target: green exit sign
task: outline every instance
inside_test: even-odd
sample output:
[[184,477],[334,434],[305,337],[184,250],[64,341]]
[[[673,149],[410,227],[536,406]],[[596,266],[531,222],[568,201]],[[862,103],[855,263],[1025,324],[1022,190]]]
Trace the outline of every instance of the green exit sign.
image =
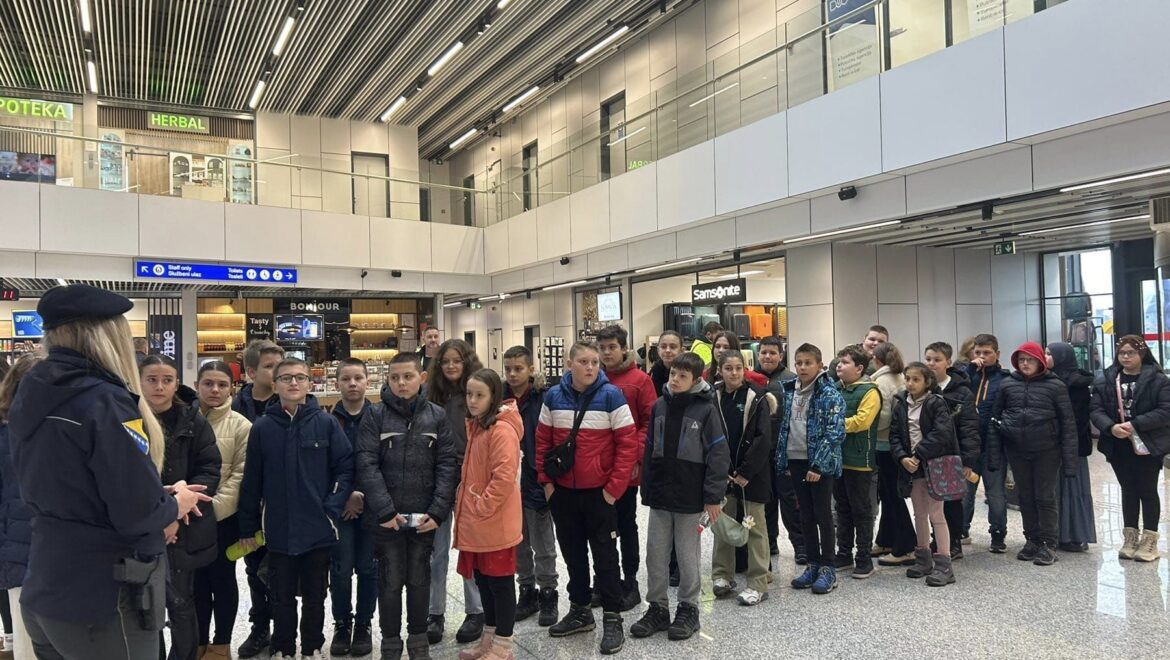
[[1016,251],[1015,241],[1006,241],[995,244],[993,248],[993,252],[995,256],[1014,255]]
[[152,129],[205,134],[209,134],[209,118],[204,116],[157,112],[150,111],[148,115],[148,127]]

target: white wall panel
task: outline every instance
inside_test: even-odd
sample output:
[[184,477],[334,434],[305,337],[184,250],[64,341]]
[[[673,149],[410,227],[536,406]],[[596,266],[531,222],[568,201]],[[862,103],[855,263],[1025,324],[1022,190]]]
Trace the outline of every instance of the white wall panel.
[[338,154],[351,154],[350,124],[348,120],[328,118],[321,118],[321,151],[325,153]]
[[787,113],[779,113],[720,136],[714,140],[715,157],[716,213],[722,214],[785,198],[788,194],[787,147]]
[[[877,323],[886,327],[890,332],[890,341],[898,347],[906,363],[922,359],[922,348],[924,344],[920,336],[919,306],[917,304],[883,303],[878,305]],[[859,341],[864,337],[859,337],[851,341]]]
[[967,338],[982,333],[990,332],[994,325],[993,305],[989,304],[960,304],[956,306],[957,328],[957,337],[958,343],[954,345],[955,352],[959,350],[961,343]]
[[370,259],[372,267],[377,268],[421,271],[432,270],[432,223],[426,223],[379,218],[370,218]]
[[677,254],[676,236],[672,233],[639,240],[629,251],[629,268],[635,269],[665,263],[675,259]]
[[880,303],[891,303],[916,304],[918,300],[917,251],[912,247],[877,246],[877,294]]
[[553,264],[548,263],[524,269],[524,280],[526,288],[541,288],[547,286],[553,285],[555,282],[552,268]]
[[791,306],[787,307],[788,315],[789,341],[790,351],[795,351],[796,347],[804,343],[810,343],[820,348],[826,366],[831,360],[830,353],[834,352],[834,306],[829,304],[806,306]]
[[432,270],[441,272],[482,274],[484,272],[483,237],[482,231],[474,227],[470,227],[429,223],[419,223],[430,225],[432,237]]
[[735,218],[729,218],[724,220],[706,224],[698,227],[683,229],[677,232],[676,239],[677,258],[682,259],[710,254],[733,249],[736,247],[735,226]]
[[484,229],[484,259],[486,272],[490,274],[509,269],[510,260],[509,253],[509,232],[512,222],[507,221],[494,224]]
[[[285,146],[291,153],[300,154],[293,162],[308,162],[314,166],[318,165],[312,162],[312,157],[322,152],[321,135],[321,118],[314,116],[303,116],[295,115],[290,117],[286,117],[287,123],[285,127],[288,132],[285,141]],[[270,148],[276,145],[261,144],[261,146]]]
[[138,195],[43,184],[40,188],[40,248],[45,251],[136,256],[139,252]]
[[509,228],[508,232],[509,238],[509,268],[515,268],[538,261],[538,233],[537,229],[538,211],[533,210],[514,217],[507,221]]
[[921,335],[924,342],[944,341],[953,344],[957,343],[955,269],[955,258],[953,250],[946,249],[918,248],[918,271],[919,311]]
[[1112,176],[1165,167],[1170,159],[1170,113],[1164,113],[1037,144],[1032,147],[1036,187],[1039,190],[1102,179]]
[[588,267],[588,273],[590,277],[596,277],[626,270],[628,266],[628,254],[629,246],[623,244],[591,253],[587,255]]
[[1003,30],[993,31],[881,74],[881,119],[883,168],[890,171],[1004,142],[1006,135]]
[[736,240],[738,246],[745,247],[811,234],[811,206],[808,200],[799,200],[795,202],[742,215],[736,217]]
[[[878,316],[877,267],[875,246],[869,245],[839,243],[832,245],[832,288],[834,312],[834,349],[859,341]],[[797,274],[793,273],[794,283]]]
[[992,257],[990,250],[972,250],[956,249],[954,253],[955,257],[956,300],[957,304],[991,304],[991,269],[993,265],[992,260],[999,258]]
[[32,252],[0,251],[0,275],[7,277],[14,277],[37,278],[36,264],[38,253]]
[[[366,278],[360,278],[360,270],[350,269],[353,273],[361,279],[362,289],[369,291],[398,291],[412,293],[427,291],[426,274],[419,272],[402,271],[402,277],[393,277],[390,271],[375,269],[369,270]],[[452,292],[460,292],[460,289],[451,289]]]
[[[289,207],[291,203],[294,168],[273,164],[257,164],[256,199],[257,204],[270,206]],[[287,157],[291,154],[286,150],[275,150],[263,148],[257,148],[257,156],[258,160],[279,159],[279,162],[287,163]]]
[[513,292],[525,288],[524,273],[521,269],[506,273],[502,273],[491,278],[492,282],[493,291],[500,292]]
[[[65,278],[70,279],[83,279],[105,281],[126,281],[133,278],[134,266],[133,259],[126,257],[112,257],[85,255],[45,253],[37,253],[36,258],[36,277],[47,279]],[[134,314],[133,310],[128,314]]]
[[786,256],[785,270],[788,277],[788,304],[794,306],[802,306],[833,303],[833,272],[832,249],[830,243],[805,247],[798,247],[787,251]]
[[1170,24],[1170,4],[1164,0],[1129,0],[1125,3],[1079,0],[1060,4],[1029,19],[1012,23],[1004,28],[1007,72],[1008,138],[1015,139],[1170,100],[1170,40],[1165,38],[1165,27]]
[[536,231],[538,243],[538,259],[542,261],[548,259],[556,258],[569,253],[571,249],[570,236],[570,201],[568,197],[563,197],[537,208],[537,226]]
[[290,146],[290,116],[268,112],[257,112],[255,122],[256,140],[257,148],[262,148],[282,150],[288,150]]
[[366,216],[328,213],[312,211],[301,211],[302,262],[308,265],[366,267],[370,266],[370,218]]
[[221,202],[207,202],[170,197],[143,195],[137,197],[139,202],[139,254],[177,258],[223,260],[225,256],[225,204]]
[[586,188],[570,196],[570,225],[571,251],[575,253],[605,245],[610,242],[610,182],[606,181]]
[[282,264],[300,264],[302,255],[301,210],[229,204],[225,208],[225,222],[226,258],[230,261]]
[[1033,191],[1033,147],[1022,146],[1017,148],[987,156],[906,175],[907,214],[915,214],[949,208],[959,205],[1027,193]]
[[658,229],[664,229],[715,216],[714,155],[714,142],[708,141],[657,161]]
[[613,241],[625,240],[637,236],[656,231],[658,211],[656,190],[657,184],[658,163],[651,163],[642,167],[613,178],[609,181],[610,199],[610,236]]
[[813,198],[811,202],[811,229],[813,233],[861,225],[872,222],[901,218],[906,214],[905,182],[902,177],[858,187],[856,198],[843,201],[834,193]]
[[3,200],[3,212],[0,212],[0,249],[19,250],[37,250],[40,246],[40,220],[41,216],[40,193],[42,186],[33,183],[0,181],[0,200]]
[[464,275],[449,273],[428,273],[424,274],[426,291],[435,293],[450,292],[457,292],[471,294],[487,295],[491,293],[491,283],[490,278],[474,275]]
[[878,78],[870,78],[788,110],[788,165],[790,194],[801,194],[878,174],[882,171],[881,154],[881,122]]
[[353,268],[334,268],[311,266],[302,266],[298,271],[298,288],[357,290],[363,289],[365,282],[361,276],[361,271]]

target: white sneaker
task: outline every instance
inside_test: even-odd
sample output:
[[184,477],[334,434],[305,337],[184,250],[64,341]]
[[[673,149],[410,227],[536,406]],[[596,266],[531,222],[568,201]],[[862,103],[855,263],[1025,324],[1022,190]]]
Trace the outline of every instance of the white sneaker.
[[323,650],[317,650],[311,655],[302,655],[303,660],[327,660]]
[[767,599],[768,595],[766,592],[762,593],[750,588],[743,591],[738,595],[737,600],[740,605],[749,606],[754,606]]
[[718,599],[731,593],[735,586],[735,584],[724,578],[716,578],[713,582],[713,593]]

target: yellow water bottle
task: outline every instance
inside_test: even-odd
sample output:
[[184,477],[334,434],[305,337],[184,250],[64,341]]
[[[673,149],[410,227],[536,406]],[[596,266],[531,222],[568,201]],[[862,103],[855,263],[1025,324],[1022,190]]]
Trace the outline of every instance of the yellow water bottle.
[[[235,562],[253,551],[251,550],[245,550],[240,541],[231,545],[225,550],[225,554],[228,560]],[[254,539],[258,548],[265,545],[265,538],[262,530],[256,532]]]

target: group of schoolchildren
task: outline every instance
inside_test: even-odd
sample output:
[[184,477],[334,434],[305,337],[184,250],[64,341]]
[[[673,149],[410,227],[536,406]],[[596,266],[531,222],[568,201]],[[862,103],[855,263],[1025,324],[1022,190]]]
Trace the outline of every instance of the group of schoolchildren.
[[[1158,471],[1170,447],[1170,383],[1139,336],[1120,339],[1116,364],[1094,383],[1067,344],[1023,344],[1012,356],[1013,372],[1000,367],[997,338],[979,334],[957,356],[945,342],[927,345],[923,360],[906,364],[885,328],[873,325],[861,343],[840,349],[827,370],[820,349],[808,343],[795,348],[789,372],[780,338],[764,339],[752,371],[735,335],[712,324],[687,353],[677,332],[663,332],[649,372],[637,365],[625,330],[614,325],[599,332],[597,344],[575,343],[560,383],[546,390],[529,349],[518,345],[503,353],[503,376],[482,367],[471,345],[426,331],[424,350],[392,358],[377,405],[366,401],[366,364],[344,359],[337,372],[341,401],[327,413],[310,393],[310,367],[271,342],[252,342],[243,358],[250,383],[232,399],[233,371],[220,361],[199,368],[197,392],[180,384],[177,366],[167,357],[147,356],[139,366],[145,398],[168,438],[162,482],[200,485],[212,499],[203,514],[167,528],[169,577],[166,597],[173,659],[227,658],[239,602],[233,556],[243,555],[251,598],[251,631],[238,657],[295,658],[298,629],[304,658],[324,658],[325,597],[331,595],[335,631],[330,654],[370,654],[372,617],[378,608],[382,658],[426,658],[445,633],[446,577],[451,547],[459,550],[456,570],[464,579],[466,618],[456,635],[462,660],[511,658],[515,624],[534,615],[554,638],[595,630],[594,607],[603,610],[600,652],[614,654],[625,644],[622,614],[639,606],[637,496],[650,511],[644,541],[648,607],[628,632],[638,639],[664,631],[671,640],[688,639],[699,630],[701,531],[726,515],[750,529],[740,548],[715,537],[711,572],[714,594],[753,607],[768,598],[781,523],[804,570],[790,584],[823,595],[836,589],[838,569],[860,580],[875,575],[875,564],[906,567],[906,575],[938,588],[955,582],[953,562],[963,557],[981,478],[988,498],[992,553],[1006,553],[1006,479],[1010,466],[1027,541],[1016,557],[1045,567],[1057,561],[1056,549],[1079,553],[1096,540],[1087,465],[1093,425],[1121,486],[1125,528],[1121,559],[1157,560]],[[569,611],[559,615],[557,544],[568,568]],[[10,531],[21,512],[7,487],[0,508]],[[10,399],[26,363],[0,384],[0,403]],[[673,617],[667,594],[678,587]]]

